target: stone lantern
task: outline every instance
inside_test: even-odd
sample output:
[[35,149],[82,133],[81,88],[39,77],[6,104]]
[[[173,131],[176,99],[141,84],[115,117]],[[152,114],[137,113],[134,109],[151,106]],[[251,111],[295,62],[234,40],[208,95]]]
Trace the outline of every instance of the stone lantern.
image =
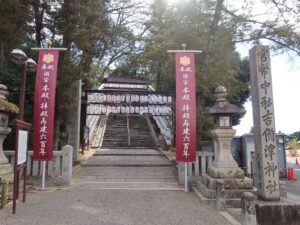
[[[211,133],[213,137],[215,157],[214,160],[208,169],[208,174],[202,175],[200,182],[197,182],[199,189],[204,196],[208,198],[217,198],[217,206],[221,204],[223,208],[230,206],[231,207],[240,207],[240,199],[243,192],[253,190],[252,180],[244,176],[244,171],[240,168],[239,168],[232,155],[231,150],[231,141],[236,132],[232,127],[232,116],[245,113],[244,109],[230,103],[226,100],[227,92],[225,87],[219,85],[215,90],[216,103],[208,109],[208,114],[213,116],[215,124]],[[220,197],[224,200],[219,201]]]
[[244,114],[245,110],[235,105],[231,104],[226,100],[227,92],[226,88],[222,86],[218,86],[215,90],[216,103],[212,107],[208,109],[208,114],[213,116],[215,124],[214,128],[211,132],[214,140],[215,158],[211,167],[209,167],[209,173],[212,177],[219,178],[243,178],[244,174],[243,170],[239,168],[232,155],[231,150],[231,143],[232,139],[236,132],[232,127],[232,116],[235,115]]
[[9,164],[8,160],[5,155],[3,151],[3,143],[7,135],[11,132],[11,128],[8,127],[8,114],[10,113],[17,114],[19,110],[17,106],[12,103],[8,102],[6,96],[8,96],[9,92],[7,91],[7,87],[2,84],[0,84],[0,178],[4,179],[7,178],[12,178],[13,168],[11,164]]

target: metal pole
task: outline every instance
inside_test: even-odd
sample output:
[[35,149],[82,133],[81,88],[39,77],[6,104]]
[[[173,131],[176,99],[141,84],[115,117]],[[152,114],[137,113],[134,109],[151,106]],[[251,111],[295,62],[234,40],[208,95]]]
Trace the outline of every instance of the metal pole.
[[24,110],[25,96],[26,80],[26,76],[27,64],[25,61],[25,65],[24,63],[23,68],[20,81],[20,89],[19,106],[19,119],[23,121],[24,119]]
[[[20,89],[19,106],[19,119],[23,121],[24,121],[24,114],[25,96],[26,82],[27,62],[25,61],[24,65],[23,65],[21,77],[20,82]],[[19,173],[17,173],[17,177],[16,184],[18,192],[17,193],[17,198],[19,197],[19,193],[20,177]]]
[[185,187],[184,191],[186,192],[190,191],[188,189],[188,179],[187,166],[187,161],[185,164]]
[[42,161],[42,189],[45,189],[45,179],[46,165],[46,161]]

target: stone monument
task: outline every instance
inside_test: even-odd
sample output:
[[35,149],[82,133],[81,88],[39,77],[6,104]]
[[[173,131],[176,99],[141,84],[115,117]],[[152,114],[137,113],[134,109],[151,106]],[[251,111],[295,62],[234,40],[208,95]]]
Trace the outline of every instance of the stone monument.
[[8,96],[9,92],[7,91],[7,87],[2,84],[0,84],[0,178],[3,179],[8,179],[12,180],[13,172],[13,167],[8,161],[3,151],[3,143],[7,135],[11,132],[11,128],[8,127],[8,113],[18,113],[19,110],[17,106],[7,101],[6,96]]
[[[225,87],[219,85],[215,90],[216,103],[208,110],[208,114],[213,116],[215,124],[214,128],[211,132],[214,140],[214,144],[215,158],[212,164],[208,169],[208,174],[202,175],[201,180],[198,184],[198,188],[203,195],[208,198],[214,198],[219,199],[218,193],[222,193],[225,202],[224,207],[230,206],[231,207],[240,207],[242,193],[246,191],[253,191],[252,180],[244,176],[244,171],[240,168],[239,168],[232,155],[231,150],[231,141],[236,131],[232,127],[232,116],[245,113],[245,110],[235,105],[229,103],[226,99],[227,91]],[[222,192],[216,191],[224,189]],[[221,205],[217,203],[216,206]]]
[[258,45],[250,49],[250,69],[252,104],[253,112],[254,130],[256,173],[255,185],[257,189],[257,195],[258,199],[255,202],[257,224],[262,225],[274,225],[285,224],[294,225],[299,224],[300,216],[300,205],[286,200],[280,200],[280,192],[279,173],[277,145],[275,131],[274,100],[273,102],[272,80],[271,73],[270,52],[268,46]]
[[255,185],[258,190],[257,194],[260,199],[267,200],[279,200],[280,196],[279,189],[279,170],[277,156],[277,143],[275,135],[275,121],[273,99],[270,61],[269,50],[267,46],[257,46],[250,50],[251,91],[252,99],[253,116],[254,126],[255,160],[256,158],[256,170],[257,176]]

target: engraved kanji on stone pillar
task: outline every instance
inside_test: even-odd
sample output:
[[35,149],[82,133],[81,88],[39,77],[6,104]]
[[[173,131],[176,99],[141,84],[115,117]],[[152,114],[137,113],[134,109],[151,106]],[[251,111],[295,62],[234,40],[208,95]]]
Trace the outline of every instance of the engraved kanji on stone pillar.
[[256,186],[258,190],[258,198],[265,200],[279,200],[280,196],[279,189],[279,171],[277,157],[277,151],[275,129],[275,121],[273,99],[272,84],[270,60],[270,54],[268,46],[257,45],[250,50],[250,69],[251,89],[254,125],[255,148],[256,168]]

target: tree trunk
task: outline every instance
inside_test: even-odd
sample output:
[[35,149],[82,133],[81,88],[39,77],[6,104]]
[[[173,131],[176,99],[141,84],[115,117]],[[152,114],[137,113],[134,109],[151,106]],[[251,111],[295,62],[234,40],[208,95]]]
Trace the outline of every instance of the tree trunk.
[[162,68],[161,63],[159,63],[158,72],[157,70],[156,85],[156,89],[157,91],[161,91],[161,72]]
[[4,51],[5,53],[5,45],[3,41],[1,41],[0,46],[0,65],[3,65],[4,64],[5,56]]
[[218,0],[217,3],[214,14],[213,19],[208,36],[207,46],[203,53],[203,56],[201,69],[201,73],[204,78],[207,76],[207,67],[209,63],[210,59],[210,55],[211,47],[212,44],[215,40],[215,36],[218,29],[218,24],[221,18],[222,7],[223,5],[224,0]]
[[42,33],[43,25],[44,9],[45,6],[39,1],[35,1],[32,3],[34,11],[35,25],[35,30],[36,38],[35,36],[37,46],[41,47],[41,43],[44,37],[45,38]]

